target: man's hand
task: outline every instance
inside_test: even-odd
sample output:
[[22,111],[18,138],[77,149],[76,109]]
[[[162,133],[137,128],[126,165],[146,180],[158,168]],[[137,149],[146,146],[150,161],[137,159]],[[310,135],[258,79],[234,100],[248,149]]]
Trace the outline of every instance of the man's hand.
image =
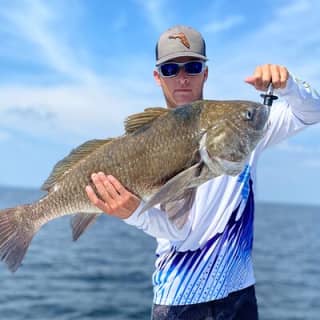
[[102,211],[106,213],[117,217],[121,219],[125,219],[129,217],[138,207],[141,200],[133,194],[126,190],[117,179],[110,175],[106,176],[104,173],[100,172],[92,174],[91,178],[97,191],[97,195],[90,185],[86,186],[86,192],[90,201],[97,207]]
[[285,88],[286,86],[289,75],[288,71],[286,67],[274,64],[267,64],[256,67],[256,68],[252,76],[245,78],[245,82],[254,86],[257,90],[266,91],[268,87],[268,85],[272,82],[274,89]]

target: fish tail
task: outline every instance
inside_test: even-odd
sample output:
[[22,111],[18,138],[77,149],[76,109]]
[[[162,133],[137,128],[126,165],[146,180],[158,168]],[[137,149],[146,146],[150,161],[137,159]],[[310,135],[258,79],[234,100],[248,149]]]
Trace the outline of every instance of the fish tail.
[[32,219],[33,213],[33,205],[23,205],[13,208],[0,210],[0,259],[6,263],[10,271],[15,272],[21,264],[31,241],[33,237],[40,227],[40,225],[35,223]]

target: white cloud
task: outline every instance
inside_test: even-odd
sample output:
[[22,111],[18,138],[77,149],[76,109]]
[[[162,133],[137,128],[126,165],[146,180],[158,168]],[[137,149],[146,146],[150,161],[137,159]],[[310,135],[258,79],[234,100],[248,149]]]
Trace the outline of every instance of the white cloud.
[[[31,85],[26,82],[18,85],[0,85],[0,122],[7,125],[33,135],[41,134],[58,140],[66,136],[74,135],[79,136],[90,136],[112,135],[122,133],[122,122],[127,115],[140,111],[150,101],[150,94],[156,90],[155,86],[151,87],[150,81],[140,81],[136,71],[127,68],[128,74],[134,76],[118,77],[102,77],[79,60],[78,51],[73,48],[55,26],[60,23],[57,8],[49,7],[48,2],[38,0],[36,1],[24,1],[10,9],[3,7],[0,11],[0,16],[5,17],[8,26],[11,31],[11,37],[27,43],[34,45],[34,54],[38,55],[46,64],[49,68],[54,70],[60,75],[67,78],[69,82],[61,82],[61,84],[48,86]],[[126,16],[119,16],[119,20],[116,20],[114,28],[122,28],[126,23]],[[148,6],[150,10],[155,10],[156,3]],[[49,119],[43,115],[50,115]]]
[[232,16],[228,16],[222,20],[212,22],[207,24],[203,27],[203,31],[209,33],[216,33],[226,31],[235,27],[243,23],[245,20],[244,16],[236,15]]
[[164,8],[165,8],[167,4],[169,7],[168,0],[147,0],[149,1],[141,0],[136,0],[136,2],[143,10],[144,14],[146,18],[149,22],[152,27],[158,32],[162,32],[167,29],[169,24],[168,21],[168,12],[164,13]]
[[319,152],[320,154],[320,145],[317,149],[313,146],[309,146],[305,144],[301,144],[293,143],[291,141],[287,140],[273,147],[279,151],[290,153],[300,154],[301,155],[312,155],[317,152]]
[[6,141],[10,139],[10,134],[8,132],[0,130],[0,142]]
[[28,86],[10,87],[2,87],[0,94],[0,124],[21,130],[33,135],[42,134],[58,140],[65,139],[64,136],[104,136],[108,136],[122,133],[122,122],[127,115],[140,111],[146,104],[147,98],[143,98],[143,94],[137,98],[131,98],[129,87],[128,90],[129,94],[119,89],[110,88],[106,86],[97,87],[97,86],[92,87],[85,85],[64,85],[66,86],[46,87],[32,87]]
[[293,15],[294,14],[299,14],[304,13],[310,10],[311,9],[312,1],[314,0],[295,0],[297,1],[293,1],[289,2],[285,5],[277,10],[277,14],[280,16],[289,17]]
[[[284,156],[290,159],[295,159],[295,162],[287,165],[290,167],[298,167],[303,169],[301,170],[316,168],[320,167],[320,145],[313,145],[297,143],[289,139],[273,147],[273,150],[276,151],[279,156]],[[271,164],[270,169],[272,170],[275,168]]]
[[[95,74],[89,69],[82,65],[75,57],[70,46],[62,41],[64,36],[57,33],[56,26],[60,24],[59,16],[59,12],[48,6],[48,3],[40,0],[34,1],[21,1],[13,7],[7,8],[2,8],[1,15],[5,20],[8,25],[12,37],[18,40],[26,42],[33,45],[36,53],[53,69],[61,74],[66,76],[73,80],[87,82],[93,82],[97,81]],[[65,34],[69,31],[65,29]]]
[[209,64],[210,76],[207,83],[206,95],[224,99],[239,98],[259,100],[259,94],[242,80],[251,74],[256,66],[266,63],[275,63],[287,66],[290,72],[307,81],[315,88],[320,88],[319,65],[320,43],[319,22],[320,2],[315,0],[303,1],[288,1],[286,5],[275,5],[267,14],[271,17],[264,24],[249,28],[233,37],[230,41],[226,38],[213,46],[213,41],[210,42],[210,33],[206,34],[208,51],[209,55]]

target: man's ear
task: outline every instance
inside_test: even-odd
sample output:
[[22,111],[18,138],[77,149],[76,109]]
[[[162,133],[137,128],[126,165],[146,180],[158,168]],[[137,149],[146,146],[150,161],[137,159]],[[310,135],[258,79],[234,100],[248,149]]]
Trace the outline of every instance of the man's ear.
[[156,82],[160,87],[161,85],[160,76],[159,72],[155,69],[153,72],[153,75]]
[[206,68],[204,72],[204,82],[207,80],[208,76],[208,66],[206,66]]

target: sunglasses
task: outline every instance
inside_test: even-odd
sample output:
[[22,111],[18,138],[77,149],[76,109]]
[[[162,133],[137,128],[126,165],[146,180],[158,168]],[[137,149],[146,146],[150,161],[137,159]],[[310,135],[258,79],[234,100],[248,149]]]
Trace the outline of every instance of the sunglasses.
[[185,72],[189,75],[197,75],[201,73],[204,69],[205,63],[204,61],[189,61],[184,63],[170,62],[162,64],[158,67],[159,72],[162,77],[173,77],[177,76],[177,75],[182,67],[183,67]]

